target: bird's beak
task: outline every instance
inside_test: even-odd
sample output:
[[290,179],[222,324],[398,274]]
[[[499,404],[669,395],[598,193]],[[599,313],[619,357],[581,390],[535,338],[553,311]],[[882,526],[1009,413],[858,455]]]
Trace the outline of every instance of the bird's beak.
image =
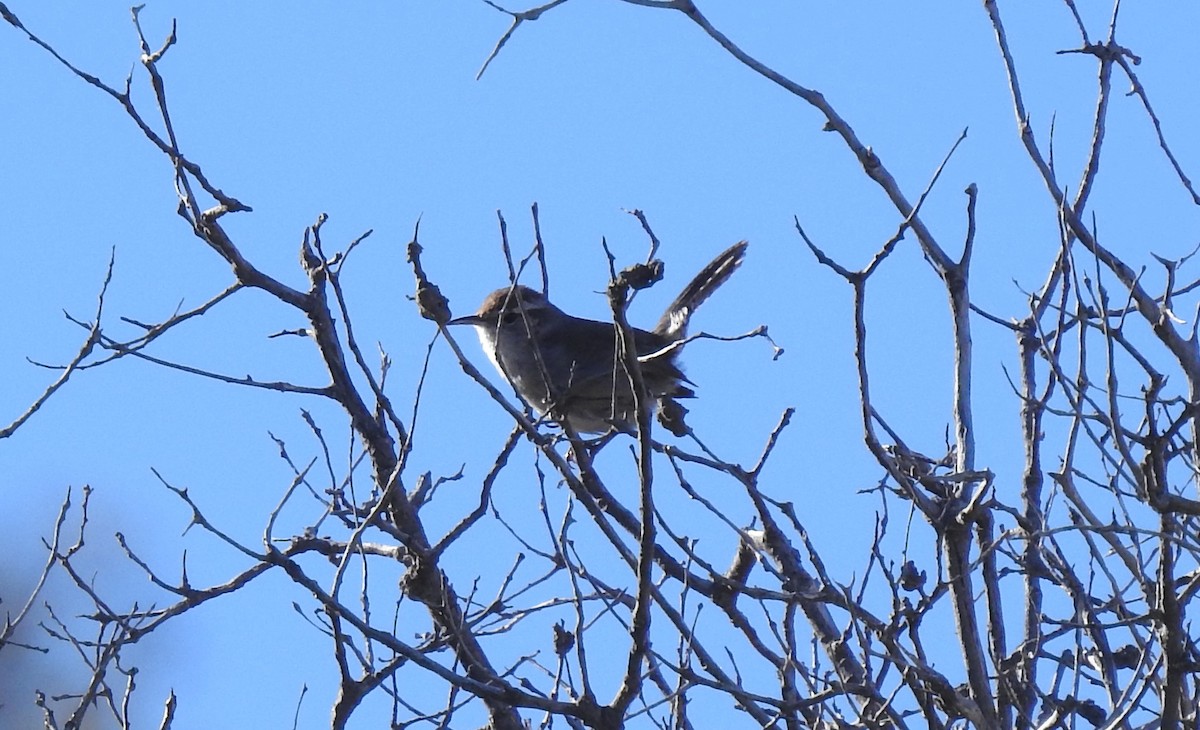
[[468,325],[479,326],[485,324],[485,320],[477,315],[475,314],[453,319],[446,323],[447,326],[460,325]]

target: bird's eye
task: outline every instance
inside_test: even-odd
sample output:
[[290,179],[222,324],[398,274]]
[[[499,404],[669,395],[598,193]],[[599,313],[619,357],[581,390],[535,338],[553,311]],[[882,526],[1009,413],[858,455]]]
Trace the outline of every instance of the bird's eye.
[[500,319],[501,324],[508,325],[512,324],[518,320],[518,313],[513,311],[507,311],[501,314]]

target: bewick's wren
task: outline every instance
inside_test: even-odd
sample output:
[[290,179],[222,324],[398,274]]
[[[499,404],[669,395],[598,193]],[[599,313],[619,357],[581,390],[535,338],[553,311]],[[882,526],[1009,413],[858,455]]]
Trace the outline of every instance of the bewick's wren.
[[[616,357],[616,332],[614,323],[577,318],[562,311],[538,292],[519,284],[489,293],[477,313],[448,323],[474,325],[486,355],[526,402],[540,414],[567,421],[578,433],[608,432],[612,427],[631,428],[635,415],[630,379]],[[677,363],[680,346],[670,346],[684,339],[691,314],[741,265],[748,244],[743,240],[720,254],[683,289],[650,332],[633,327],[633,338],[647,392],[641,401],[647,406],[663,398],[685,398],[695,396]]]

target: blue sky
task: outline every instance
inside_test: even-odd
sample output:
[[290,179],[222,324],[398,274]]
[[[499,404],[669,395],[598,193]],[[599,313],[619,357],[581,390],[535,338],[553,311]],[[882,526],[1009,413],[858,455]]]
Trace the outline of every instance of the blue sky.
[[[149,2],[140,17],[151,43],[159,43],[176,17],[179,41],[161,64],[181,145],[219,187],[255,209],[226,220],[227,231],[258,266],[297,286],[300,234],[324,211],[330,249],[373,229],[344,274],[360,339],[392,353],[392,399],[408,408],[434,328],[415,314],[403,248],[419,218],[426,270],[463,315],[505,279],[495,212],[502,211],[517,252],[531,245],[530,204],[539,204],[555,302],[577,316],[605,317],[603,237],[625,263],[643,258],[648,243],[628,209],[642,208],[662,243],[668,279],[640,298],[630,319],[648,328],[686,280],[716,253],[743,237],[751,244],[746,264],[694,320],[705,331],[730,336],[765,323],[786,354],[776,362],[763,342],[695,343],[684,358],[701,396],[692,406],[691,424],[728,459],[751,464],[783,409],[799,409],[763,485],[774,495],[797,503],[815,542],[849,582],[871,541],[876,498],[856,493],[882,476],[862,446],[853,373],[850,288],[813,260],[792,227],[792,216],[837,261],[858,269],[894,231],[900,218],[813,109],[734,61],[681,15],[614,2],[574,0],[523,26],[478,82],[474,77],[509,20],[482,2],[303,4]],[[14,437],[0,443],[0,522],[10,554],[0,578],[6,608],[20,595],[65,491],[93,485],[90,554],[100,585],[129,601],[154,594],[109,539],[119,529],[168,575],[177,574],[184,550],[193,583],[220,582],[245,563],[188,523],[189,513],[150,472],[189,489],[211,519],[252,545],[291,478],[267,432],[282,438],[301,464],[317,452],[301,407],[340,439],[341,414],[324,402],[225,386],[125,360],[78,376]],[[26,361],[67,362],[84,334],[61,315],[91,318],[110,252],[117,258],[105,310],[111,335],[132,336],[120,315],[148,323],[199,303],[229,285],[230,272],[176,217],[170,167],[111,99],[82,83],[9,26],[0,27],[0,209],[0,245],[7,262],[0,332],[0,426],[21,413],[55,375]],[[925,220],[952,253],[965,231],[965,185],[980,186],[973,301],[1003,319],[1019,316],[1058,248],[1054,212],[1019,144],[1003,71],[986,16],[978,3],[763,3],[702,5],[715,24],[752,55],[824,95],[878,154],[914,201],[963,129],[970,130],[926,206]],[[276,576],[248,594],[200,612],[135,650],[139,663],[175,669],[141,676],[142,717],[155,717],[168,685],[181,695],[181,729],[258,715],[258,725],[282,726],[307,682],[301,727],[326,722],[332,684],[327,645],[289,607],[304,594]],[[941,454],[951,398],[948,318],[941,286],[911,241],[905,241],[870,290],[877,406],[914,448]],[[1170,175],[1137,98],[1115,93],[1104,172],[1092,201],[1101,233],[1132,264],[1152,263],[1148,252],[1177,257],[1195,247],[1198,216]],[[1095,69],[1090,57],[1054,54],[1079,44],[1066,8],[1002,2],[1037,136],[1045,143],[1053,119],[1060,177],[1074,187],[1090,136]],[[161,357],[240,376],[324,384],[313,349],[299,339],[266,337],[304,322],[262,294],[249,293],[156,344]],[[468,503],[508,431],[507,417],[462,375],[444,343],[436,344],[420,417],[413,473],[465,474],[456,486]],[[1192,42],[1200,10],[1188,3],[1128,3],[1118,39],[1144,58],[1138,70],[1177,155],[1193,176],[1200,160]],[[75,64],[118,87],[132,70],[135,100],[149,119],[153,112],[127,7],[114,3],[15,2],[7,7]],[[1018,413],[1001,368],[1016,361],[1011,334],[979,321],[975,330],[980,462],[1001,474],[997,489],[1018,489]],[[513,515],[537,513],[526,444],[522,472],[500,486]],[[78,670],[6,651],[0,659],[35,679]],[[506,569],[516,549],[501,538],[494,555],[476,555],[481,572]],[[1092,35],[1102,36],[1109,8],[1084,8]],[[312,515],[300,509],[288,516],[295,528]],[[485,365],[469,334],[459,339]]]

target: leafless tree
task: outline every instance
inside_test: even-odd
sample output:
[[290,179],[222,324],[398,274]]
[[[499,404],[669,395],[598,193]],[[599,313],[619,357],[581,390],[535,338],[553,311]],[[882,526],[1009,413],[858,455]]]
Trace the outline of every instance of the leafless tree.
[[[430,323],[430,348],[444,339],[469,377],[512,417],[512,430],[452,528],[436,534],[425,515],[453,475],[435,477],[410,459],[417,408],[399,409],[388,386],[389,354],[373,362],[360,345],[342,287],[344,267],[370,233],[337,247],[323,237],[324,215],[304,232],[300,248],[306,288],[294,288],[254,263],[223,223],[250,210],[211,180],[176,132],[159,63],[177,42],[174,30],[156,47],[134,17],[152,109],[136,106],[128,84],[116,87],[79,68],[0,3],[2,19],[94,90],[113,99],[173,168],[181,221],[232,271],[230,284],[202,305],[140,328],[133,339],[112,336],[102,292],[77,356],[60,368],[44,394],[0,433],[9,437],[77,372],[132,357],[244,388],[271,389],[334,402],[346,413],[354,444],[348,467],[332,456],[338,440],[310,421],[323,450],[303,463],[279,446],[294,476],[257,545],[237,541],[187,489],[162,481],[192,513],[192,523],[243,555],[250,566],[219,584],[196,586],[120,540],[127,557],[158,591],[152,605],[117,606],[76,565],[84,549],[90,491],[64,501],[39,584],[0,630],[0,651],[29,651],[13,639],[50,571],[61,571],[93,607],[86,617],[50,614],[42,626],[47,642],[76,651],[91,677],[85,686],[38,698],[47,727],[77,728],[94,712],[126,727],[132,702],[144,702],[121,652],[198,607],[255,588],[265,574],[286,574],[341,678],[330,725],[345,728],[368,697],[390,704],[393,726],[708,727],[703,708],[732,704],[747,727],[1195,728],[1200,658],[1188,610],[1200,586],[1197,479],[1200,361],[1195,324],[1197,282],[1181,276],[1188,258],[1124,261],[1099,235],[1089,201],[1101,171],[1113,82],[1129,84],[1180,187],[1200,203],[1137,74],[1138,56],[1117,42],[1118,2],[1104,31],[1089,28],[1071,0],[1064,1],[1079,31],[1069,51],[1093,58],[1098,79],[1090,150],[1080,180],[1063,181],[1046,138],[1031,122],[998,1],[982,2],[1010,88],[1017,134],[1058,213],[1057,257],[1023,313],[988,312],[971,300],[977,188],[965,189],[962,241],[927,226],[920,213],[943,169],[914,197],[820,91],[783,76],[725,37],[691,0],[625,0],[653,12],[680,13],[737,61],[819,112],[895,209],[896,230],[866,262],[838,261],[797,218],[794,231],[821,267],[848,284],[863,441],[881,470],[873,549],[853,574],[833,573],[795,505],[781,498],[763,470],[784,442],[793,411],[784,409],[753,465],[733,464],[684,426],[684,440],[660,441],[644,418],[633,437],[637,493],[613,491],[592,444],[531,413],[475,369],[445,325],[450,311],[422,261],[416,228],[407,252],[416,282],[414,304]],[[869,375],[888,365],[874,360],[868,336],[868,289],[904,238],[913,237],[947,296],[954,347],[952,431],[944,454],[919,454],[879,405]],[[168,360],[154,351],[158,338],[253,289],[302,314],[306,327],[278,334],[307,338],[326,367],[328,382],[318,387],[228,375]],[[1024,461],[1020,494],[999,494],[994,473],[976,455],[971,331],[976,327],[1008,329],[1017,350],[1007,384],[1023,427]],[[539,455],[529,477],[541,487],[544,535],[517,534],[491,500],[491,487],[526,441]],[[526,548],[486,597],[471,565],[445,559],[451,549],[483,550],[496,532],[509,533]],[[655,506],[662,485],[682,492],[738,545],[732,554],[690,538],[681,517]],[[316,506],[319,519],[286,535],[275,529],[281,509],[299,500]],[[521,27],[564,1],[517,12],[480,74]],[[614,272],[610,290],[615,321],[622,322],[632,272]],[[936,662],[952,621],[958,665]],[[515,646],[504,637],[531,628],[545,646]],[[726,483],[720,497],[693,486],[699,474]],[[727,519],[733,500],[750,507],[752,525]],[[621,660],[597,660],[601,645],[621,646]],[[515,276],[517,264],[501,217],[500,238]],[[532,261],[544,250],[534,206]],[[177,702],[168,697],[160,727],[171,727]],[[637,213],[652,249],[658,244],[649,221]],[[555,482],[566,486],[565,502],[547,494]],[[639,377],[635,357],[622,363],[629,377]],[[899,523],[905,549],[893,549]]]

